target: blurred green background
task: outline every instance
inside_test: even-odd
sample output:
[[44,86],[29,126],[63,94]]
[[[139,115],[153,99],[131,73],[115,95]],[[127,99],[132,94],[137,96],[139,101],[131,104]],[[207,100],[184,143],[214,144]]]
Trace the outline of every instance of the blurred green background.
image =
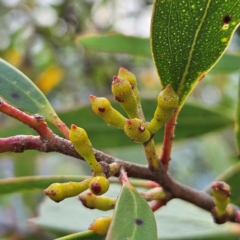
[[[93,145],[109,154],[125,160],[146,164],[144,153],[140,146],[134,145],[126,138],[127,147],[121,139],[114,142],[114,136],[123,133],[115,131],[110,138],[111,128],[100,131],[103,121],[97,118],[78,114],[90,114],[89,101],[89,94],[111,98],[111,85],[112,77],[117,74],[119,67],[125,67],[137,76],[139,86],[142,98],[154,101],[161,88],[153,63],[151,58],[139,55],[119,54],[112,54],[94,51],[79,44],[78,37],[90,34],[105,34],[109,32],[118,32],[128,35],[149,38],[152,1],[144,0],[129,0],[127,4],[120,0],[84,0],[80,1],[46,0],[0,0],[0,56],[25,74],[43,91],[54,108],[68,124],[74,123],[84,127],[84,122],[91,118],[93,125],[85,126],[95,130],[91,133]],[[240,64],[240,33],[239,29],[234,35],[231,43],[227,50],[230,57],[213,69],[197,87],[191,95],[188,102],[194,106],[203,105],[214,111],[224,113],[230,120],[213,130],[204,128],[198,129],[197,138],[188,133],[188,138],[176,140],[173,150],[170,170],[172,175],[181,182],[198,189],[205,189],[218,175],[237,162],[233,131],[234,127],[233,123],[236,106],[238,79],[238,71]],[[36,217],[39,213],[39,204],[45,199],[41,190],[31,193],[4,195],[0,198],[0,239],[52,239],[55,231],[49,231],[39,225],[29,224],[27,219]],[[22,176],[41,175],[75,175],[90,174],[90,170],[84,162],[65,156],[53,153],[45,154],[34,151],[30,151],[20,154],[0,154],[0,178],[4,179]],[[29,133],[27,127],[19,127],[16,121],[0,113],[0,137]],[[199,125],[195,126],[196,118],[189,110],[184,116],[188,116],[188,130],[194,132]],[[145,104],[145,110],[154,112],[154,106],[149,103]],[[162,148],[159,139],[157,147],[159,154]],[[181,121],[179,120],[178,128],[181,136]],[[232,53],[237,58],[231,58]]]

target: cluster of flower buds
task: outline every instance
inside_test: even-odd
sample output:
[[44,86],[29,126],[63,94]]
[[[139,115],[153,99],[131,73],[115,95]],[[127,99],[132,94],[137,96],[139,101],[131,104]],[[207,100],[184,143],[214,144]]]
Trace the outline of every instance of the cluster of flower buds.
[[141,110],[140,95],[137,87],[137,83],[135,75],[124,68],[120,68],[118,76],[113,77],[112,86],[112,92],[115,98],[120,104],[127,114],[129,119],[126,118],[115,109],[111,105],[109,101],[105,98],[98,98],[91,95],[90,99],[92,103],[92,111],[96,114],[103,118],[109,125],[117,127],[124,130],[127,136],[131,138],[134,142],[144,143],[151,139],[151,136],[157,132],[166,122],[170,120],[173,115],[175,109],[177,108],[179,99],[177,95],[170,85],[169,85],[159,94],[157,103],[157,107],[155,111],[154,115],[152,119],[149,123],[139,117],[143,115],[139,111]]
[[76,126],[76,125],[72,124],[69,134],[69,138],[73,145],[75,149],[85,160],[89,164],[92,169],[93,173],[93,177],[91,177],[81,182],[56,183],[51,184],[48,188],[44,190],[44,193],[51,199],[56,202],[60,202],[66,198],[75,196],[79,194],[88,189],[95,195],[101,195],[108,191],[109,187],[109,182],[107,178],[101,165],[99,164],[94,155],[94,151],[91,143],[85,130]]
[[[142,111],[139,90],[138,92],[136,77],[131,72],[121,67],[117,76],[113,77],[112,86],[112,92],[114,96],[126,113],[128,118],[125,117],[114,108],[112,106],[109,100],[105,98],[99,98],[91,95],[90,99],[92,106],[92,112],[100,117],[110,125],[124,130],[125,134],[135,142],[147,144],[152,137],[172,116],[176,107],[178,106],[178,96],[169,84],[158,96],[158,104],[152,120],[148,122],[145,121]],[[94,208],[106,211],[114,208],[116,204],[116,199],[101,195],[107,192],[109,188],[109,181],[105,175],[103,167],[96,159],[94,154],[94,150],[85,130],[72,124],[69,133],[69,138],[75,149],[85,160],[90,166],[93,172],[93,176],[81,182],[55,183],[51,184],[44,192],[49,198],[56,202],[60,202],[66,198],[78,195],[80,200],[85,207],[92,209]],[[97,218],[89,228],[99,234],[106,234],[113,216],[109,217]],[[154,191],[143,193],[146,200],[153,200],[165,198],[165,194],[161,188],[155,188]],[[83,192],[89,188],[90,192]],[[151,152],[151,150],[145,149],[147,152]],[[152,153],[149,153],[150,159]]]

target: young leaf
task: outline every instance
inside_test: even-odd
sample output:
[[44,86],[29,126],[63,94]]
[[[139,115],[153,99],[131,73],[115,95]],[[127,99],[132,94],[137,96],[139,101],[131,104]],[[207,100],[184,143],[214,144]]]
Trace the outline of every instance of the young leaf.
[[38,114],[45,117],[46,120],[52,123],[62,131],[67,138],[68,134],[64,126],[66,126],[62,122],[58,117],[56,113],[47,99],[43,94],[33,83],[33,82],[17,69],[12,66],[5,61],[0,58],[0,96],[12,105],[26,112],[33,114]]
[[166,1],[159,1],[155,0],[154,3],[151,28],[151,45],[155,64],[163,86],[170,84],[177,93],[180,99],[179,106],[181,107],[197,82],[201,80],[209,69],[211,69],[221,56],[226,48],[232,36],[234,31],[240,23],[240,0],[222,1],[214,1],[210,0],[196,1],[176,1],[172,0]]
[[109,240],[135,239],[150,239],[152,240],[157,239],[157,231],[155,218],[151,209],[144,198],[139,194],[135,188],[128,184],[124,184],[119,195],[115,209],[112,222],[109,229],[106,239]]

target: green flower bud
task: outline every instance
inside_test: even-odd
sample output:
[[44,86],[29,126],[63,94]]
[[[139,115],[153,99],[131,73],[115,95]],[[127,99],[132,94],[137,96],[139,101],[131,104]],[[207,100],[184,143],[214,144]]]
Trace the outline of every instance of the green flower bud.
[[91,167],[94,172],[97,173],[101,173],[104,171],[103,170],[101,166],[97,161],[94,155],[94,153],[92,145],[85,130],[82,128],[77,127],[76,125],[72,124],[71,127],[69,134],[69,138],[77,152],[82,156]]
[[148,131],[146,123],[139,119],[136,118],[128,120],[125,122],[124,131],[128,137],[129,137],[133,140],[131,141],[142,143],[147,142],[150,138],[151,136],[149,131]]
[[155,187],[145,192],[141,193],[141,194],[145,199],[146,201],[161,200],[165,200],[167,196],[165,192],[162,187]]
[[120,68],[118,74],[118,78],[127,80],[131,85],[131,87],[133,91],[134,95],[136,99],[137,103],[140,103],[140,95],[137,87],[137,83],[135,75],[127,70],[128,69],[122,68]]
[[88,208],[93,209],[97,209],[105,211],[110,210],[115,208],[116,200],[116,199],[105,196],[97,196],[93,194],[90,192],[84,192],[79,195],[79,198],[83,205]]
[[108,230],[112,220],[113,216],[108,216],[110,217],[100,217],[96,219],[95,220],[88,229],[91,230],[100,235],[102,235],[106,234]]
[[80,182],[75,182],[59,183],[55,183],[51,184],[48,188],[44,190],[44,194],[48,196],[51,199],[56,202],[59,202],[67,198],[71,197],[76,196],[84,191],[88,189],[89,183],[91,178],[90,178]]
[[133,118],[137,117],[138,119],[138,106],[136,98],[134,95],[131,85],[127,80],[119,78],[115,76],[113,79],[112,84],[112,92],[115,97],[116,100],[120,103],[122,107],[125,111],[129,117],[129,118]]
[[163,125],[171,119],[174,113],[174,112],[178,105],[179,98],[175,92],[172,88],[171,85],[167,85],[167,87],[159,94],[157,102],[158,104],[156,109],[154,115],[153,119],[150,122],[147,127],[151,134],[153,134],[157,132]]
[[108,191],[109,187],[109,182],[107,178],[103,176],[96,176],[92,178],[89,183],[89,188],[91,192],[95,195],[101,195]]
[[92,112],[98,115],[104,119],[109,125],[114,126],[118,128],[123,129],[126,118],[115,109],[112,106],[108,99],[104,98],[98,98],[92,95],[90,95],[90,100],[92,104]]
[[229,185],[224,182],[220,182],[221,181],[217,182],[213,182],[211,188],[214,199],[214,202],[216,206],[216,212],[218,216],[221,216],[225,214],[226,212],[227,205],[229,204],[230,198],[231,192],[230,194],[230,189]]

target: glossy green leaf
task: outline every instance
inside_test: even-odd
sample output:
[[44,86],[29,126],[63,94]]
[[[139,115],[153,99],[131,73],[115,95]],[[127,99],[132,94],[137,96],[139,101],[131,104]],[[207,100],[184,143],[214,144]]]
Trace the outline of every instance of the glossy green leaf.
[[84,231],[86,232],[82,232],[69,235],[59,238],[55,239],[58,240],[104,240],[105,238],[105,236],[99,235],[95,233],[92,231]]
[[150,239],[152,240],[157,239],[157,231],[155,218],[153,213],[150,207],[144,198],[140,195],[138,191],[130,185],[124,184],[118,197],[117,203],[114,212],[113,219],[107,234],[106,240],[138,239]]
[[78,176],[72,175],[70,176],[37,176],[21,177],[15,178],[1,179],[0,182],[0,186],[1,192],[0,190],[0,195],[13,193],[18,192],[22,192],[36,190],[41,190],[46,188],[51,184],[56,182],[60,183],[72,181],[77,182],[83,181],[87,177],[85,176]]
[[[240,207],[240,193],[239,189],[240,175],[240,161],[229,168],[218,177],[217,177],[216,181],[223,181],[227,183],[231,188],[231,193],[230,202]],[[209,194],[211,191],[210,185],[207,189],[205,189]]]
[[163,86],[170,84],[180,97],[179,106],[182,106],[184,102],[196,84],[215,63],[221,56],[229,43],[234,31],[240,23],[240,0],[216,1],[209,0],[195,1],[186,1],[164,0],[165,1],[155,0],[154,2],[151,29],[151,45],[155,64]]
[[55,122],[54,118],[55,112],[50,104],[46,98],[43,94],[33,83],[33,82],[17,69],[12,66],[5,61],[0,58],[0,96],[4,99],[9,103],[29,113],[34,114],[38,114],[45,117],[49,122]]
[[[98,116],[92,113],[90,105],[82,108],[65,112],[66,113],[59,113],[59,117],[69,126],[73,123],[85,129],[94,147],[95,148],[99,149],[115,147],[122,147],[136,144],[127,137],[122,130],[109,126]],[[190,137],[195,137],[207,133],[221,129],[228,126],[233,126],[234,121],[225,109],[218,111],[214,111],[213,109],[194,103],[186,103],[180,113],[176,130],[176,141]],[[3,129],[0,132],[1,137],[5,137],[20,134],[34,134],[33,130],[26,126],[20,125],[19,124],[14,127]],[[156,100],[143,100],[142,104],[145,114],[147,120],[150,121],[156,107]],[[163,127],[154,137],[154,142],[161,143],[163,139]],[[116,102],[112,105],[117,109],[122,112],[121,107]],[[59,134],[59,132],[54,128],[55,133]]]
[[20,109],[25,112],[32,114],[38,114],[45,117],[44,118],[48,121],[54,124],[63,134],[68,139],[68,129],[61,120],[56,113],[47,99],[43,94],[33,83],[33,82],[17,69],[9,64],[5,60],[0,59],[0,97],[2,98],[10,104]]
[[85,47],[96,51],[100,51],[112,53],[125,53],[135,55],[143,56],[147,57],[151,57],[150,44],[149,39],[147,38],[142,38],[130,36],[126,36],[122,34],[118,33],[111,33],[113,34],[99,35],[88,35],[79,37],[77,41]]

